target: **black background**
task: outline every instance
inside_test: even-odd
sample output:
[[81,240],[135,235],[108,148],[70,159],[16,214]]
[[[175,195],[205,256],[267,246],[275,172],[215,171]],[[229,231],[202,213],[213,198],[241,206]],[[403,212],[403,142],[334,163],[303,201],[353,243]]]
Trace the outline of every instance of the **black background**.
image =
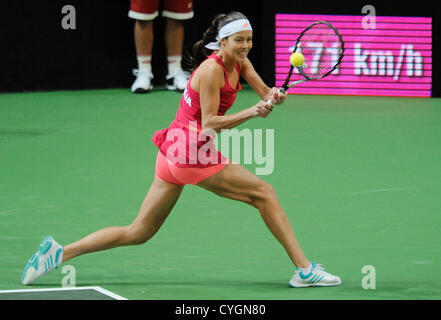
[[[129,88],[134,79],[132,71],[137,65],[133,31],[135,21],[127,16],[131,4],[129,0],[42,0],[38,1],[10,0],[3,0],[1,14],[2,27],[0,31],[3,45],[0,51],[0,92],[13,92],[105,88]],[[274,13],[336,14],[363,15],[362,10],[363,5],[373,5],[378,16],[421,16],[433,18],[433,78],[432,95],[440,97],[440,65],[436,57],[440,56],[440,27],[441,11],[434,2],[364,1],[258,0],[254,1],[224,0],[220,1],[208,0],[194,0],[194,18],[185,22],[185,30],[184,51],[190,52],[193,43],[199,40],[212,19],[219,12],[240,11],[247,15],[253,25],[254,47],[249,56],[256,69],[268,85],[274,85]],[[155,21],[155,37],[152,66],[156,85],[163,85],[166,72],[166,53],[163,36],[165,23],[164,18],[158,17]],[[64,30],[61,25],[61,20],[66,15],[61,12],[64,5],[73,5],[76,10],[76,30]]]

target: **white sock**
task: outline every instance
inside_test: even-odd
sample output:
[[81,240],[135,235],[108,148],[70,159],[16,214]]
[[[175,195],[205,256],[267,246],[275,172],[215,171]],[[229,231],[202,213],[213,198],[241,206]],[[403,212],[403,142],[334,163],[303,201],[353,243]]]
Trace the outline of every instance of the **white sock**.
[[182,56],[180,55],[170,55],[167,57],[168,65],[168,73],[169,75],[173,75],[180,71],[181,69],[181,64]]
[[148,73],[152,73],[151,60],[151,55],[139,55],[141,56],[137,56],[138,65],[138,69],[141,71],[144,71]]
[[311,272],[312,266],[312,264],[310,264],[309,267],[305,268],[299,268],[302,273],[302,274],[306,276],[307,275]]

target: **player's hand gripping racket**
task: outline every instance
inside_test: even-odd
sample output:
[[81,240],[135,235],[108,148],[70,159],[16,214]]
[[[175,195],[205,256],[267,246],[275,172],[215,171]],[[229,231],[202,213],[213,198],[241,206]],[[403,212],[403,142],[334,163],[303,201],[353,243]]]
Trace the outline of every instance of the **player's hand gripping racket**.
[[[299,80],[290,82],[294,68],[291,64],[286,80],[278,92],[284,93],[290,88],[300,83],[310,80],[316,80],[321,79],[329,75],[338,67],[342,60],[344,52],[344,43],[341,35],[336,28],[326,21],[317,21],[308,26],[298,37],[292,52],[298,52],[302,53],[304,57],[304,61],[303,65],[295,67],[304,78]],[[270,97],[267,102],[268,106],[272,104],[272,100]]]

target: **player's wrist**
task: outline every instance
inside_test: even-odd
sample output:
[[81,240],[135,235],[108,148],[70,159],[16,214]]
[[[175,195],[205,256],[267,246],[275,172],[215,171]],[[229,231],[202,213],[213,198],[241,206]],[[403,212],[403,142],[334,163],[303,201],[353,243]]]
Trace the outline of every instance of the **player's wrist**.
[[255,118],[259,116],[258,107],[259,106],[255,105],[251,107],[246,110],[247,111],[246,114],[247,119]]
[[272,98],[272,97],[274,93],[274,92],[273,88],[268,88],[267,92],[264,96],[262,100],[266,101],[271,98]]

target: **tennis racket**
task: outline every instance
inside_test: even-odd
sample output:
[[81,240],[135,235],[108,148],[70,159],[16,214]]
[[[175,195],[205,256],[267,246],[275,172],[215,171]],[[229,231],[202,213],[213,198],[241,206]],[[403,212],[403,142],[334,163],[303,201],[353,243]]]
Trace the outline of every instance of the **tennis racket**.
[[[341,35],[336,28],[326,21],[317,21],[305,28],[298,37],[292,52],[299,52],[303,54],[305,60],[302,66],[294,67],[295,66],[291,65],[286,79],[279,92],[284,93],[290,88],[300,83],[310,80],[316,80],[324,78],[334,72],[338,71],[338,67],[342,60],[344,52],[344,43]],[[290,82],[295,67],[302,76],[303,79]],[[266,104],[272,105],[271,97]]]

